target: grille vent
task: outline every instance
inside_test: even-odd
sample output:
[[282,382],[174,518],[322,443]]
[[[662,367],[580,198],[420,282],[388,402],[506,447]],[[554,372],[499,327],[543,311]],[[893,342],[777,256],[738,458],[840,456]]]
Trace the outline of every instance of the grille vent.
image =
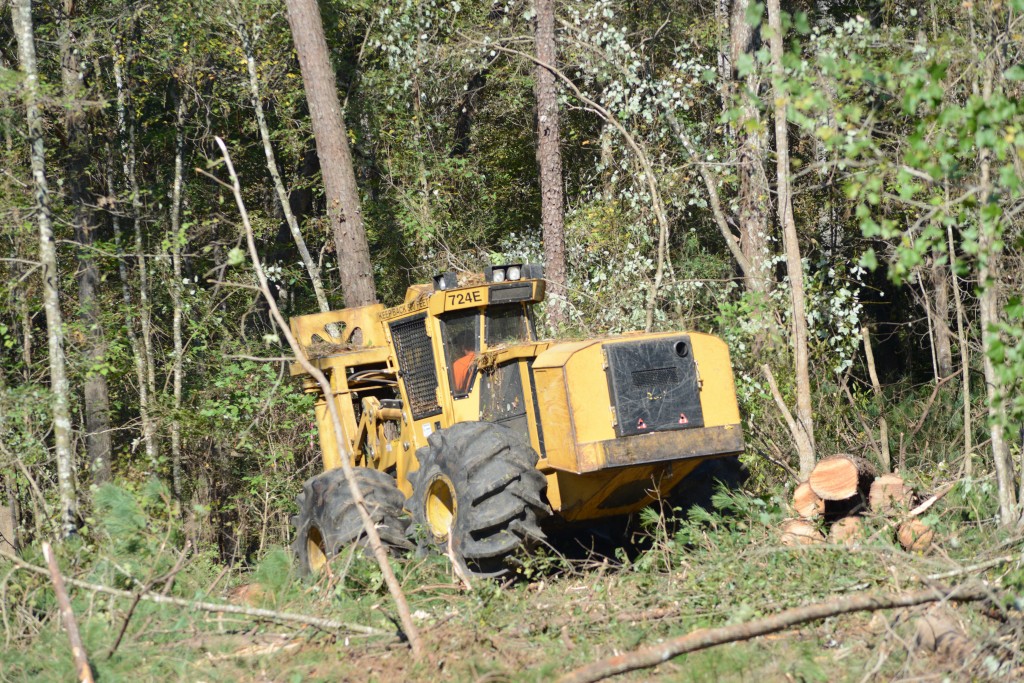
[[425,316],[418,316],[391,324],[391,331],[397,355],[400,373],[408,395],[413,419],[417,420],[440,412],[436,391],[438,383],[430,337],[426,335]]

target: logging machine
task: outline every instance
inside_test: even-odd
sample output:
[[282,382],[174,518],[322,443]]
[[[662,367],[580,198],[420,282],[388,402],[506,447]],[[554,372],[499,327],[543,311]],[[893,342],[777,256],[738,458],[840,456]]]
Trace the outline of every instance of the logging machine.
[[[461,281],[454,271],[435,276],[433,283],[410,286],[401,305],[389,308],[379,304],[291,318],[290,328],[313,364],[326,374],[332,392],[328,397],[296,362],[291,374],[304,376],[304,390],[314,395],[324,472],[306,481],[297,500],[295,551],[302,572],[317,571],[346,545],[362,541],[363,527],[339,465],[347,457],[383,541],[396,547],[410,547],[414,535],[447,547],[475,575],[499,576],[516,570],[518,554],[538,543],[553,526],[629,514],[670,493],[702,460],[741,453],[744,445],[728,349],[722,339],[696,332],[636,333],[573,341],[538,340],[532,308],[545,297],[542,268],[534,264],[507,264]],[[343,434],[336,438],[326,402],[336,402]]]

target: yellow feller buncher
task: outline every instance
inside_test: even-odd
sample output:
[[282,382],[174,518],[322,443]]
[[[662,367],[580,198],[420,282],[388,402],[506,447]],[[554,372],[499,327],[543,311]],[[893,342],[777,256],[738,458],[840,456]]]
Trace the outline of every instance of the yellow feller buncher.
[[[508,263],[461,282],[453,271],[436,276],[433,283],[409,287],[403,304],[389,308],[379,304],[291,318],[290,327],[311,360],[329,379],[332,396],[324,396],[318,383],[306,374],[304,388],[314,395],[324,472],[306,481],[297,499],[295,551],[301,572],[317,571],[346,545],[363,541],[363,529],[340,467],[341,458],[349,458],[382,540],[398,548],[410,548],[413,530],[446,547],[475,575],[499,576],[515,570],[517,554],[544,539],[545,528],[629,514],[670,493],[703,460],[741,453],[744,445],[728,349],[720,338],[696,332],[635,333],[576,341],[539,340],[531,307],[544,299],[545,285],[540,265]],[[336,401],[344,433],[339,444],[325,402]],[[305,375],[296,363],[291,374]]]

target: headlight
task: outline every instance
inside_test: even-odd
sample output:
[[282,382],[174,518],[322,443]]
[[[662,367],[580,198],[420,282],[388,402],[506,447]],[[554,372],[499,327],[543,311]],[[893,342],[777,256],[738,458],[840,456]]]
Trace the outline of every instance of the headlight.
[[507,279],[511,281],[515,281],[520,279],[521,274],[521,270],[519,266],[510,266],[507,271]]
[[494,269],[492,272],[492,277],[494,282],[503,282],[506,278],[506,274],[504,269]]
[[458,287],[458,283],[457,274],[453,271],[447,271],[449,272],[441,273],[433,278],[435,290],[440,291],[444,291]]

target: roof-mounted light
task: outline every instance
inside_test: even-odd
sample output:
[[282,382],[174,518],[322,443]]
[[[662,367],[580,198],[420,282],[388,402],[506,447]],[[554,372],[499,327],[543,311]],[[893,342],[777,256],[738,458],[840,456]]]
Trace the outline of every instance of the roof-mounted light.
[[434,276],[433,280],[435,291],[445,291],[457,288],[458,284],[457,274],[453,271],[448,271],[435,276]]

